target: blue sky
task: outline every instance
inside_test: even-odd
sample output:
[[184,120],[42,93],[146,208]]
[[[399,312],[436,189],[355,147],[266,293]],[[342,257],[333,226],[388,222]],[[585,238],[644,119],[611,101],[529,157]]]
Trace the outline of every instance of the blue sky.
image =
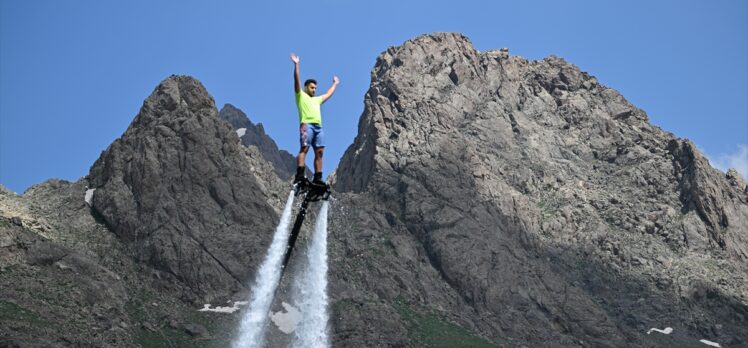
[[588,72],[647,112],[652,123],[676,135],[693,140],[718,167],[741,166],[744,176],[748,170],[748,1],[738,0],[667,1],[375,1],[371,2],[330,0],[300,2],[198,1],[182,0],[140,1],[68,1],[0,0],[0,184],[20,193],[33,184],[52,178],[75,180],[85,175],[103,150],[123,133],[158,82],[172,74],[189,74],[200,80],[216,100],[218,108],[229,102],[245,111],[253,122],[261,122],[282,149],[297,152],[297,117],[292,95],[292,65],[288,57],[292,50],[300,56],[302,78],[316,77],[324,91],[335,73],[342,79],[334,97],[323,108],[327,145],[325,174],[329,174],[355,136],[372,68],[379,53],[418,35],[442,30],[465,33],[479,50],[508,47],[511,54],[537,60],[555,53]]

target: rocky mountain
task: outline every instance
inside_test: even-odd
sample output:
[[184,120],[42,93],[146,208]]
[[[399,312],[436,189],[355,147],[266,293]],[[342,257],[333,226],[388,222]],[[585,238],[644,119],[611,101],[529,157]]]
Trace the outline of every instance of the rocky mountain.
[[[703,338],[734,347],[748,343],[746,260],[748,256],[748,194],[745,183],[734,170],[725,175],[712,168],[691,142],[676,137],[650,124],[646,114],[589,74],[556,56],[536,62],[508,54],[507,50],[479,52],[460,34],[425,35],[387,50],[377,60],[355,143],[347,150],[336,173],[339,211],[333,214],[334,296],[342,310],[336,313],[336,341],[338,346],[358,346],[384,339],[391,347],[428,341],[427,324],[409,318],[403,311],[430,313],[469,330],[495,344],[506,342],[531,346],[601,346],[700,345]],[[646,335],[649,327],[673,326],[673,335]]]
[[147,346],[227,346],[236,325],[233,317],[199,310],[206,304],[231,307],[230,300],[247,298],[250,278],[264,255],[286,194],[287,184],[276,176],[273,165],[265,161],[257,148],[242,146],[235,130],[219,117],[213,99],[198,81],[190,77],[172,76],[163,81],[145,101],[139,113],[124,134],[107,148],[93,165],[89,175],[74,183],[54,180],[32,187],[20,197],[5,190],[0,194],[0,212],[2,289],[0,346]]
[[[329,216],[329,261],[330,333],[335,347],[531,347],[704,346],[702,338],[728,347],[748,345],[748,187],[735,170],[724,174],[712,168],[693,144],[651,125],[646,114],[586,72],[556,56],[533,62],[503,50],[480,52],[461,34],[439,33],[417,37],[378,56],[356,138],[332,176],[335,191]],[[124,134],[105,150],[86,176],[75,183],[53,180],[34,186],[20,196],[0,189],[0,347],[102,346],[228,346],[241,311],[231,312],[248,294],[251,278],[264,255],[289,188],[284,156],[260,126],[254,128],[242,112],[227,104],[219,113],[206,89],[194,78],[173,75],[158,85]],[[647,333],[650,328],[672,327],[672,334]],[[207,304],[229,313],[198,311]],[[237,129],[246,128],[240,143]]]
[[274,140],[267,135],[262,124],[260,123],[256,125],[252,123],[246,114],[241,110],[230,104],[225,104],[219,113],[219,117],[229,122],[240,137],[242,143],[246,146],[256,146],[265,160],[273,164],[277,175],[281,178],[290,180],[296,174],[296,160],[295,156],[284,150],[280,150]]
[[213,100],[196,79],[174,76],[161,83],[147,100],[125,134],[113,143],[92,166],[89,176],[90,187],[94,190],[92,208],[122,241],[133,244],[136,258],[186,285],[184,296],[196,295],[206,301],[228,296],[239,290],[251,275],[248,265],[258,264],[269,242],[264,235],[247,235],[247,230],[272,231],[276,217],[277,198],[252,171],[236,133],[218,117]]

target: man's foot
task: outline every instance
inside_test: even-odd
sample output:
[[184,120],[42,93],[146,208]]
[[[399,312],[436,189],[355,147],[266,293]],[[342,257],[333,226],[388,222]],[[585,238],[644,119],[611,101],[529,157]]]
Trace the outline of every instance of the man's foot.
[[297,174],[294,179],[293,184],[297,184],[306,180],[306,177],[302,175],[303,176],[298,176]]
[[312,183],[314,185],[325,186],[326,184],[322,179],[322,174],[318,172],[319,173],[315,173],[314,176]]
[[297,172],[294,178],[293,184],[298,184],[296,183],[302,182],[306,180],[304,167],[298,167],[297,170]]

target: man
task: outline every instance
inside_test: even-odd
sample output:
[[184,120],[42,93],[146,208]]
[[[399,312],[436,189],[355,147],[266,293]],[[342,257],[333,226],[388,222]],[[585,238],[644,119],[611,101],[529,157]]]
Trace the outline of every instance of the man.
[[333,76],[333,83],[326,93],[318,97],[315,96],[316,92],[317,84],[314,79],[309,79],[304,82],[304,91],[301,90],[299,67],[299,57],[292,52],[290,56],[294,64],[294,82],[295,98],[299,114],[300,128],[300,151],[297,157],[297,172],[294,181],[296,183],[305,180],[305,158],[310,145],[313,149],[315,154],[314,165],[315,172],[312,183],[316,185],[326,185],[322,179],[322,162],[324,147],[320,105],[331,97],[340,81],[337,76]]

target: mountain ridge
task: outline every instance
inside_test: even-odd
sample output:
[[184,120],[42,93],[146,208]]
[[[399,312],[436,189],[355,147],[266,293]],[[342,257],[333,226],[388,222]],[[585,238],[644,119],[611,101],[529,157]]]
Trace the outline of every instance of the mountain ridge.
[[[421,36],[381,53],[372,72],[372,84],[366,95],[358,135],[341,160],[334,188],[353,197],[344,204],[370,213],[352,226],[369,232],[372,239],[397,240],[402,246],[384,247],[384,256],[365,254],[367,259],[376,259],[382,274],[362,285],[376,294],[356,299],[363,302],[394,301],[382,284],[403,283],[411,301],[425,307],[447,308],[446,313],[459,313],[462,326],[479,328],[486,337],[510,337],[526,343],[558,342],[565,347],[580,339],[596,346],[617,346],[634,342],[649,344],[642,327],[656,323],[658,317],[682,323],[678,316],[688,313],[694,291],[717,293],[724,311],[744,314],[746,293],[742,290],[747,220],[745,184],[732,185],[725,175],[711,168],[690,141],[678,139],[649,123],[647,115],[616,92],[562,59],[552,56],[536,62],[509,55],[507,50],[478,52],[462,34],[438,33]],[[709,285],[708,278],[685,280],[690,272],[704,274],[698,260],[707,255],[725,267],[721,285]],[[740,315],[729,320],[711,307],[712,303],[702,303],[699,312],[713,320],[729,322],[735,343],[747,340],[738,328],[744,322]],[[658,284],[647,296],[667,310],[653,312],[629,297],[642,293],[651,281]],[[452,291],[441,291],[443,300],[424,301],[423,294],[436,291],[440,283],[447,283]],[[605,284],[625,276],[631,286],[608,290]],[[410,270],[396,264],[403,253],[416,256]],[[351,268],[365,275],[366,271],[344,260],[330,269]],[[495,319],[489,321],[460,309],[457,303]],[[371,336],[362,335],[340,344],[364,344]],[[638,320],[626,325],[625,310],[636,313]],[[435,272],[434,280],[404,281]],[[365,225],[399,231],[395,233],[373,230]],[[340,325],[356,315],[344,313]],[[339,248],[362,252],[347,243]],[[665,270],[678,262],[680,271]],[[528,331],[529,326],[555,329]],[[669,301],[670,296],[683,297],[683,301]],[[383,311],[379,326],[390,315]],[[593,269],[579,266],[585,264],[601,265]],[[401,338],[413,332],[398,330]]]
[[262,123],[254,124],[243,111],[228,103],[219,111],[219,117],[229,122],[238,132],[242,129],[244,134],[238,134],[244,146],[257,146],[260,152],[266,160],[274,165],[277,175],[284,179],[290,179],[295,175],[297,166],[295,156],[284,150],[280,150],[274,140],[266,134]]

